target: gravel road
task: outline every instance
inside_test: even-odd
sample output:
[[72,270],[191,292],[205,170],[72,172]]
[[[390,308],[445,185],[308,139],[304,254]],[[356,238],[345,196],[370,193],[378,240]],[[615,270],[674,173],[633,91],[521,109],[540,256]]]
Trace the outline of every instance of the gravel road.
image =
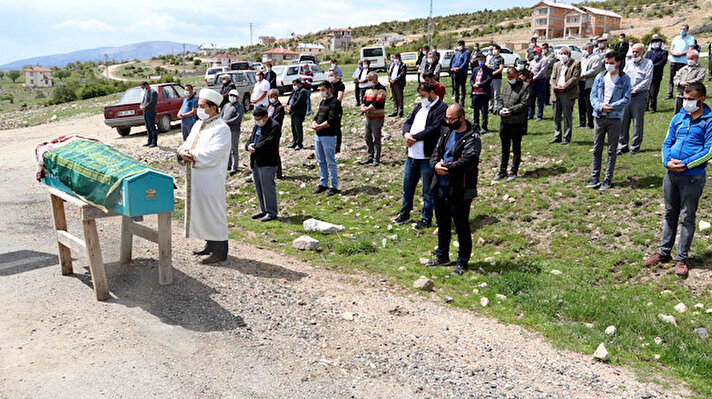
[[[60,276],[47,198],[42,186],[34,181],[33,147],[41,141],[71,133],[94,136],[144,159],[155,159],[157,152],[168,158],[180,139],[178,130],[160,136],[158,150],[144,149],[145,131],[123,138],[103,125],[100,115],[29,128],[0,131],[0,145],[5,149],[0,182],[0,234],[0,398],[278,398],[635,398],[680,397],[690,394],[684,388],[664,389],[654,384],[638,382],[633,372],[625,368],[592,362],[590,356],[556,349],[537,334],[443,305],[439,298],[418,296],[368,274],[345,275],[319,268],[274,252],[232,240],[229,261],[219,266],[200,266],[189,252],[200,243],[183,238],[181,223],[174,223],[175,284],[164,287],[157,285],[157,247],[139,239],[135,240],[134,261],[127,267],[118,266],[118,219],[99,220],[100,236],[112,298],[102,303],[95,301],[84,257],[76,253],[75,275]],[[75,214],[70,213],[70,230],[79,232]]]

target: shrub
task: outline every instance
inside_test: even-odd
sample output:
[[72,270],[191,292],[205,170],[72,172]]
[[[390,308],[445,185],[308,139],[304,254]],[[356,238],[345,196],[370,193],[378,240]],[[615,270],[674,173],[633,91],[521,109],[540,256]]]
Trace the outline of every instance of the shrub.
[[69,83],[64,85],[57,85],[53,90],[51,94],[50,98],[47,102],[48,106],[49,105],[59,104],[78,100],[78,97],[76,92],[78,84],[73,83]]

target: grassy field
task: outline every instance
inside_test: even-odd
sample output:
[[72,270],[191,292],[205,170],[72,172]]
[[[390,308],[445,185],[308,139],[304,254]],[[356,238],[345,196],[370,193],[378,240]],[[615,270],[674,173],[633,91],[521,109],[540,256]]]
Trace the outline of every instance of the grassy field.
[[[660,113],[645,115],[646,133],[641,153],[619,157],[612,191],[603,193],[583,188],[590,174],[592,131],[575,127],[571,145],[548,145],[553,130],[551,107],[546,108],[544,122],[530,122],[529,133],[524,139],[521,177],[513,183],[489,184],[498,169],[499,156],[498,117],[490,118],[490,133],[483,136],[483,150],[480,163],[479,197],[473,202],[470,220],[475,244],[470,264],[473,271],[461,277],[450,277],[451,268],[425,268],[419,259],[432,257],[436,242],[435,228],[420,233],[409,226],[395,226],[391,221],[400,209],[404,147],[400,137],[401,120],[386,119],[383,163],[379,168],[358,166],[355,162],[363,158],[362,118],[348,98],[343,122],[345,148],[338,168],[342,195],[329,198],[310,194],[318,180],[313,160],[307,159],[308,150],[295,153],[284,148],[285,179],[278,182],[280,221],[262,224],[247,217],[258,208],[253,186],[235,177],[228,195],[231,238],[273,248],[325,267],[348,272],[366,271],[407,287],[422,274],[435,280],[437,295],[454,297],[453,305],[537,330],[559,347],[591,354],[602,341],[607,345],[613,363],[635,366],[643,379],[659,380],[660,375],[675,376],[703,396],[712,396],[712,344],[692,331],[697,327],[712,328],[712,315],[704,311],[712,307],[712,250],[708,247],[709,231],[696,234],[692,250],[692,276],[685,282],[675,277],[670,267],[650,269],[643,266],[644,258],[654,253],[659,245],[663,206],[661,182],[665,172],[661,164],[660,146],[672,115],[673,101],[662,101],[665,90],[661,91]],[[293,240],[303,234],[302,221],[312,217],[346,226],[345,233],[328,236],[317,235],[323,249],[319,252],[301,252],[290,247]],[[710,189],[703,194],[697,220],[711,220]],[[407,113],[413,109],[416,84],[409,83],[406,92]],[[665,324],[657,318],[658,314],[674,315],[678,325]],[[681,301],[690,309],[680,314],[672,308]],[[603,333],[609,324],[618,327],[615,337]],[[491,299],[488,307],[479,306],[482,296]],[[416,196],[416,210],[423,204]],[[458,250],[453,242],[452,255]]]

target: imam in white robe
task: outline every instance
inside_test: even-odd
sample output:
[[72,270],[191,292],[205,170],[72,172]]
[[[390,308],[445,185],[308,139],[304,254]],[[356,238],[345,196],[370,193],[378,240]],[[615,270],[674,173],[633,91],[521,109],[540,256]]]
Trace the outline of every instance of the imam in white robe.
[[187,227],[189,222],[188,237],[212,241],[228,241],[228,228],[226,212],[226,191],[225,186],[228,160],[231,149],[231,132],[229,127],[222,119],[218,118],[213,120],[209,120],[201,133],[201,126],[206,122],[199,120],[195,123],[187,139],[178,149],[188,149],[195,160],[193,164],[191,184],[191,221],[185,220]]

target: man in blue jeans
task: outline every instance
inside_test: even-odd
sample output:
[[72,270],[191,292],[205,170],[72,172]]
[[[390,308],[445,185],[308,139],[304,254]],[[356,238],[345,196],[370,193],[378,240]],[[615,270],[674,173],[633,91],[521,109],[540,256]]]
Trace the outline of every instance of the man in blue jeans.
[[318,186],[313,193],[318,194],[325,191],[327,196],[332,196],[340,192],[338,188],[337,163],[335,158],[337,137],[341,123],[342,110],[341,104],[333,94],[333,84],[327,81],[323,83],[319,86],[320,94],[322,99],[311,127],[315,130],[316,134],[315,139],[315,149],[316,157],[319,167],[320,181]]
[[183,95],[185,96],[180,110],[177,116],[181,121],[181,131],[184,142],[190,133],[191,130],[197,119],[198,98],[195,95],[193,87],[191,84],[186,84]]
[[665,140],[662,147],[662,163],[668,169],[662,183],[665,203],[665,215],[662,233],[662,243],[658,252],[644,263],[649,267],[672,260],[671,252],[675,242],[678,222],[682,218],[682,227],[676,257],[675,274],[685,279],[689,273],[687,261],[689,251],[696,227],[696,212],[701,194],[705,185],[707,163],[712,157],[712,109],[705,104],[706,96],[706,87],[700,82],[694,82],[685,87],[683,95],[683,109],[673,117]]
[[434,85],[429,82],[422,82],[418,87],[418,95],[422,101],[416,106],[409,118],[405,121],[402,130],[407,148],[407,156],[404,167],[402,208],[394,222],[399,225],[411,222],[410,213],[413,207],[413,199],[418,182],[422,177],[422,192],[424,204],[420,221],[413,227],[418,230],[432,226],[433,208],[433,197],[431,193],[431,187],[435,172],[430,164],[430,158],[437,143],[447,108],[434,91]]
[[140,86],[144,91],[144,95],[140,107],[143,112],[144,120],[147,130],[148,142],[142,146],[153,148],[157,146],[157,139],[158,133],[156,127],[156,117],[157,113],[156,109],[158,97],[158,94],[147,82],[143,81]]

